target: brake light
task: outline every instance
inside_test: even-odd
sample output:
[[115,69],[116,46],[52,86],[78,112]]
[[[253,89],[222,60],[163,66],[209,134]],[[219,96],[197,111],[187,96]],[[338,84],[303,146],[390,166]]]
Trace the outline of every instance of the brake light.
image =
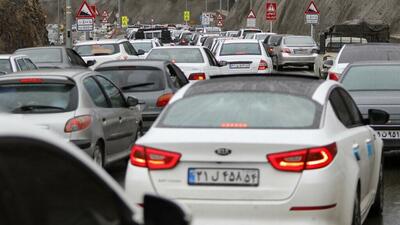
[[166,94],[165,94],[159,97],[157,100],[156,106],[158,107],[162,107],[166,106],[172,97],[173,95],[172,93],[168,93]]
[[268,48],[268,50],[269,54],[273,54],[274,50],[273,48]]
[[266,61],[262,60],[261,59],[259,65],[258,70],[264,70],[268,69],[268,65]]
[[338,74],[333,72],[329,72],[328,75],[329,80],[331,80],[338,81],[339,79],[339,75]]
[[279,153],[275,153],[267,155],[268,160],[275,169],[282,171],[301,172],[305,170],[319,169],[327,166],[333,161],[335,157],[337,152],[337,148],[335,143],[326,146],[311,148]]
[[67,133],[79,131],[85,129],[89,127],[92,121],[92,117],[88,115],[84,115],[86,116],[81,116],[75,117],[69,120],[66,124],[64,131]]
[[28,84],[32,84],[43,83],[43,79],[39,78],[22,78],[24,79],[19,79],[20,84],[21,83]]
[[291,53],[291,50],[288,48],[283,48],[281,51],[281,52],[286,53]]
[[171,152],[142,146],[138,145],[134,145],[131,150],[130,159],[131,164],[138,167],[142,167],[154,170],[172,169],[177,165],[181,157],[180,153]]
[[206,78],[206,74],[204,73],[194,73],[190,74],[190,75],[188,79],[191,80],[205,80]]
[[248,127],[247,123],[222,123],[220,127],[223,128],[246,128]]

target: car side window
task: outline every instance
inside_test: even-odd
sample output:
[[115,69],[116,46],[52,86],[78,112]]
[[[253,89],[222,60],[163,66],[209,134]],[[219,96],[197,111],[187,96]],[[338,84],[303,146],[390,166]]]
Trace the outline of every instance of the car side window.
[[125,50],[128,55],[137,55],[137,53],[133,46],[128,42],[123,42],[122,44]]
[[188,82],[185,76],[182,77],[182,74],[179,74],[179,72],[173,65],[169,64],[168,66],[167,64],[167,70],[169,73],[174,86],[174,87],[179,88],[180,88],[187,84]]
[[126,102],[123,96],[117,87],[112,83],[108,80],[101,76],[96,76],[96,78],[105,91],[109,98],[111,102],[112,107],[115,108],[125,108],[126,106]]
[[85,62],[75,51],[71,49],[67,49],[67,54],[70,60],[72,65],[83,66],[81,67],[86,67],[86,63]]
[[339,92],[338,88],[335,88],[331,93],[329,97],[329,100],[337,117],[342,123],[343,125],[347,127],[351,127],[353,126],[351,116],[349,112],[343,99],[343,98]]
[[218,66],[218,62],[217,61],[213,55],[210,50],[205,48],[204,50],[206,54],[208,59],[211,66]]
[[108,108],[109,108],[109,104],[104,93],[101,89],[97,82],[91,77],[87,78],[83,81],[83,84],[86,90],[94,103],[97,107]]
[[24,59],[27,66],[30,70],[36,70],[37,68],[35,64],[28,58],[26,58]]
[[20,58],[21,59],[17,59],[17,63],[20,69],[23,71],[29,70],[29,68],[27,64],[25,63],[24,59]]
[[364,125],[363,120],[363,119],[357,105],[355,103],[351,96],[344,90],[340,88],[339,89],[338,88],[339,92],[340,93],[349,112],[352,120],[352,125],[355,126],[360,126]]

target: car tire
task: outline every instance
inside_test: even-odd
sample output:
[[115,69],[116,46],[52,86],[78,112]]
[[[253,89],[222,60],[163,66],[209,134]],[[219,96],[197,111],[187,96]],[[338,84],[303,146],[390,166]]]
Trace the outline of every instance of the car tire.
[[97,165],[98,164],[100,167],[104,168],[104,152],[103,145],[99,142],[97,142],[94,148],[93,155],[93,159]]
[[361,225],[361,217],[360,200],[359,188],[358,186],[357,191],[355,197],[353,209],[353,214],[352,221],[351,225]]
[[383,211],[384,201],[384,181],[383,176],[384,178],[383,171],[383,155],[382,157],[382,162],[380,167],[379,176],[378,180],[379,178],[378,184],[377,191],[373,205],[372,205],[370,210],[370,214],[374,216],[379,216],[381,215]]

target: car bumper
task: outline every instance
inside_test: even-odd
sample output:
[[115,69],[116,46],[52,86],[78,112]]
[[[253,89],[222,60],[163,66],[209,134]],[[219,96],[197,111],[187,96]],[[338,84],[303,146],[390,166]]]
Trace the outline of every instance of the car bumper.
[[282,53],[282,54],[279,61],[279,65],[303,65],[314,64],[315,60],[318,55],[317,54],[307,55],[296,55],[284,53]]

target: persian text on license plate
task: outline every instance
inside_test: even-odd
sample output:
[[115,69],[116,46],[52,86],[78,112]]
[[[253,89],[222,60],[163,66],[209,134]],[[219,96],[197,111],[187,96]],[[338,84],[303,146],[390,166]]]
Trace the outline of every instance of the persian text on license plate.
[[258,186],[259,182],[259,169],[234,169],[212,168],[189,168],[188,173],[188,185],[210,185],[233,186]]
[[382,138],[383,139],[400,139],[400,130],[377,130],[376,133],[377,131],[378,136]]
[[233,69],[245,69],[250,68],[250,64],[249,64],[245,63],[247,64],[230,64],[230,68]]

